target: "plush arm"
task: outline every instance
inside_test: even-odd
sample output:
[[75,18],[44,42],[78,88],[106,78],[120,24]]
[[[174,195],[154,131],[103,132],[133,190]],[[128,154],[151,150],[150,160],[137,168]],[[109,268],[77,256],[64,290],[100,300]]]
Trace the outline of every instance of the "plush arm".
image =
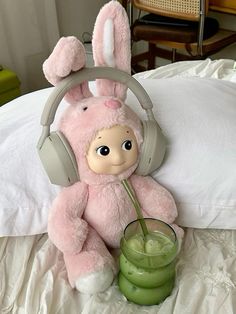
[[143,210],[144,217],[150,217],[162,220],[171,225],[175,231],[180,242],[183,237],[184,233],[182,229],[175,224],[173,224],[178,215],[176,205],[174,200],[169,191],[167,190],[149,176],[144,177],[133,175],[130,179],[131,184],[138,198],[140,204]]
[[73,185],[69,187],[63,189],[54,201],[51,209],[49,214],[48,223],[48,231],[49,237],[56,246],[60,250],[64,253],[74,254],[80,251],[87,236],[88,228],[87,223],[81,218],[87,203],[88,193],[88,189],[86,184],[78,182]]
[[144,213],[144,216],[149,217],[160,219],[168,223],[172,223],[176,219],[177,215],[177,209],[173,198],[169,192],[163,187],[153,179],[149,176],[144,177],[133,175],[130,179],[131,184],[137,196]]

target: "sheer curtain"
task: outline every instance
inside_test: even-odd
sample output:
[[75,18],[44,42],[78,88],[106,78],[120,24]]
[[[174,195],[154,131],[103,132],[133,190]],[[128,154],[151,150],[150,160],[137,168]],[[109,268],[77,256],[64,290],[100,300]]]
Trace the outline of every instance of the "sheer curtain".
[[21,82],[21,89],[22,93],[25,93],[45,87],[47,84],[42,72],[42,64],[52,50],[59,38],[59,30],[55,0],[0,0],[0,64],[4,67],[9,68],[16,72]]

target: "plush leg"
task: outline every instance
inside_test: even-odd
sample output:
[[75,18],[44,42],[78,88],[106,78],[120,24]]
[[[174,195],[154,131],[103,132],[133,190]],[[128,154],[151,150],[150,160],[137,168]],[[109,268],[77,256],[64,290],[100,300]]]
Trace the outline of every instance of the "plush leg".
[[103,241],[100,237],[95,230],[90,227],[87,238],[80,253],[74,255],[70,255],[64,254],[64,258],[68,274],[68,278],[71,285],[81,292],[91,294],[104,291],[110,286],[117,272],[114,259],[113,258],[106,247]]

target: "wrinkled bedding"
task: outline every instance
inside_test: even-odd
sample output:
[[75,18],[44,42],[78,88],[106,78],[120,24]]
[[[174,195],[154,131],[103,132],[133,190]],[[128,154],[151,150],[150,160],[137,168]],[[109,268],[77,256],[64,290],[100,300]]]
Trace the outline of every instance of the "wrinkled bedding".
[[67,282],[66,273],[62,255],[49,240],[46,234],[36,236],[4,238],[0,238],[0,259],[1,263],[0,272],[1,283],[0,288],[0,313],[44,313],[56,313],[111,314],[148,313],[152,314],[157,313],[166,314],[170,313],[183,314],[187,313],[191,314],[198,313],[204,314],[229,313],[236,313],[236,231],[224,230],[213,230],[187,229],[184,241],[177,265],[176,285],[171,295],[162,304],[154,306],[139,306],[127,301],[120,293],[116,282],[104,293],[100,293],[94,296],[83,295],[71,289]]
[[[23,237],[6,237],[0,238],[0,313],[34,314],[59,313],[106,314],[133,313],[190,314],[199,313],[203,314],[236,313],[236,230],[219,230],[207,229],[203,230],[188,228],[177,263],[176,274],[176,285],[171,295],[162,304],[154,306],[139,306],[129,302],[120,294],[116,280],[106,292],[92,296],[80,294],[69,286],[62,254],[53,245],[48,238],[47,234]],[[222,60],[212,61],[208,59],[203,61],[185,62],[177,63],[151,71],[136,75],[136,77],[149,78],[180,76],[186,77],[191,76],[212,77],[236,82],[236,63],[231,60]]]

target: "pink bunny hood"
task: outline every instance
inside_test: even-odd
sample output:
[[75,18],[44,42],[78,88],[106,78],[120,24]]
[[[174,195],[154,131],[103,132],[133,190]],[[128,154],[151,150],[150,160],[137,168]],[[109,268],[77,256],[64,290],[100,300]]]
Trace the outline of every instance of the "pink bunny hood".
[[[128,126],[133,130],[138,144],[139,152],[143,141],[141,121],[135,113],[124,103],[126,96],[127,86],[116,81],[105,79],[97,79],[96,82],[97,93],[100,97],[94,97],[90,91],[86,81],[67,92],[65,99],[71,104],[64,113],[60,123],[59,129],[65,136],[69,142],[74,152],[78,167],[80,179],[90,185],[111,182],[129,177],[134,171],[138,164],[138,160],[133,166],[117,176],[111,175],[98,175],[89,169],[86,156],[90,144],[99,130],[108,129],[113,126],[118,125]],[[128,17],[125,10],[118,1],[110,1],[101,8],[96,20],[93,35],[92,43],[94,62],[95,66],[107,66],[120,69],[128,73],[132,72],[131,71],[130,31]],[[50,57],[44,63],[43,68],[45,75],[49,82],[55,85],[72,71],[78,71],[85,66],[85,50],[81,42],[71,35],[70,37],[65,38],[61,38]],[[61,62],[58,64],[57,59],[60,58]]]
[[93,97],[85,98],[76,105],[70,105],[63,115],[60,122],[60,130],[67,138],[75,154],[79,172],[80,180],[90,185],[99,184],[103,184],[127,178],[133,173],[138,164],[138,160],[134,165],[119,175],[114,175],[96,174],[89,168],[86,157],[89,146],[91,142],[95,137],[98,131],[104,129],[108,129],[116,125],[121,125],[130,127],[134,132],[138,145],[139,151],[140,153],[141,145],[143,140],[142,131],[142,125],[140,120],[136,114],[126,105],[120,100],[114,97],[100,96],[102,97]]

